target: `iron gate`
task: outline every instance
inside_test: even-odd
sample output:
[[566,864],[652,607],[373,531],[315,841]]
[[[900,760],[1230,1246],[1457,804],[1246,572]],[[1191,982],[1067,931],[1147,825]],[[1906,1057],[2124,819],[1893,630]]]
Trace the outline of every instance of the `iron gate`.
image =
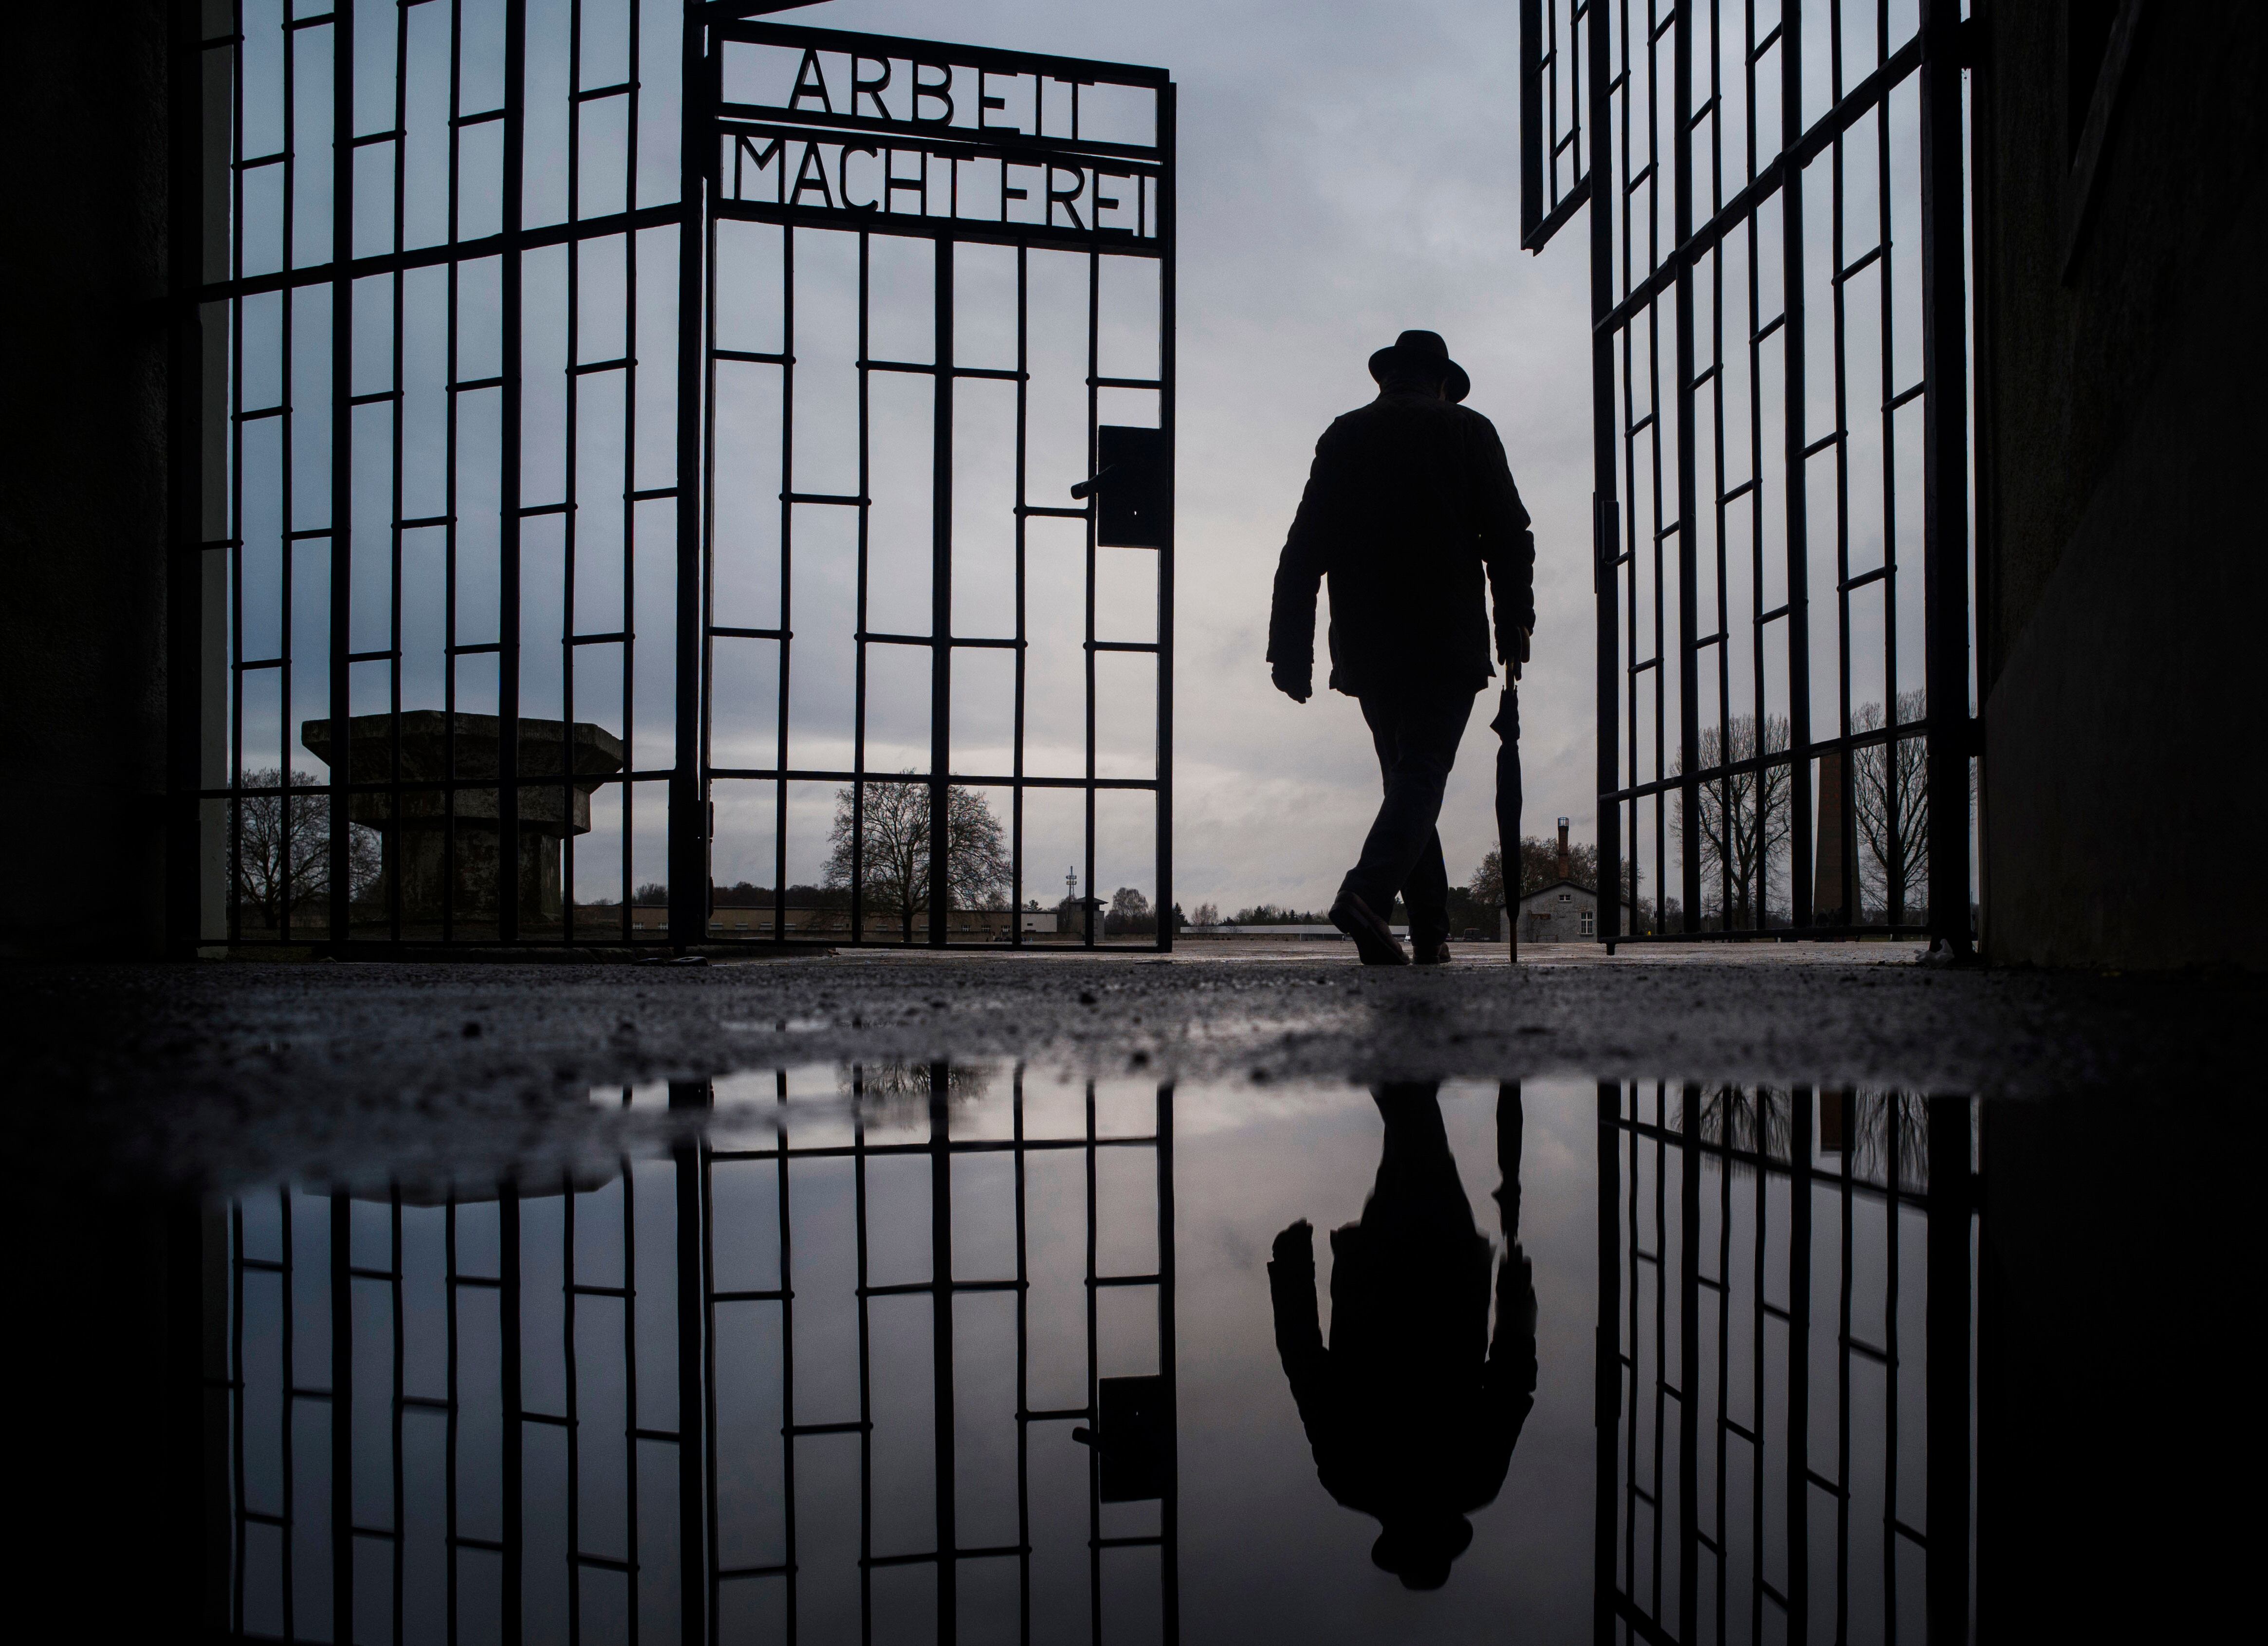
[[[707,367],[703,763],[724,848],[749,834],[770,863],[771,932],[789,929],[789,882],[828,836],[844,906],[804,923],[864,941],[881,924],[954,942],[953,919],[1006,891],[1008,921],[976,941],[1027,941],[1026,850],[1035,832],[1076,845],[1089,894],[1057,911],[1094,943],[1099,807],[1132,799],[1145,811],[1159,917],[1169,912],[1173,88],[1157,70],[743,22],[714,28],[701,92],[711,113]],[[1138,774],[1101,734],[1130,705],[1145,759]],[[847,301],[817,315],[800,269],[814,267]],[[1005,796],[1005,854],[983,838],[988,793]],[[836,425],[814,461],[799,429]],[[1033,814],[1061,796],[1079,810],[1043,823]],[[833,695],[850,713],[802,708]],[[925,859],[903,844],[925,830]],[[1121,599],[1098,600],[1113,572]]]
[[[217,1204],[206,1224],[204,1321],[216,1356],[210,1591],[228,1639],[438,1641],[851,1639],[983,1636],[1178,1639],[1171,1087],[1033,1084],[1012,1070],[1006,1109],[968,1102],[991,1071],[894,1066],[787,1071],[592,1096],[594,1103],[683,1111],[709,1134],[490,1191],[406,1182],[362,1196],[279,1189]],[[718,1136],[753,1102],[758,1140]]]
[[[1970,683],[1961,16],[1958,0],[1796,0],[1730,7],[1719,0],[1522,0],[1523,243],[1536,251],[1588,203],[1594,424],[1600,887],[1621,886],[1602,939],[1925,934],[1965,951],[1970,935]],[[1831,623],[1815,625],[1812,594],[1832,588]]]
[[[1174,86],[1160,70],[745,22],[810,0],[179,0],[198,31],[202,125],[185,115],[176,181],[203,205],[202,252],[179,312],[202,388],[177,407],[176,445],[202,454],[181,529],[172,669],[179,695],[173,850],[199,867],[169,914],[177,944],[1045,941],[1171,940]],[[1022,909],[1062,861],[1074,878],[1060,907]],[[1100,875],[1141,896],[1099,919]],[[875,870],[880,845],[909,860],[894,882]]]
[[[1598,1643],[1968,1639],[1973,1466],[1970,1445],[1974,1118],[1970,1101],[1903,1094],[1609,1082],[1598,1087],[1599,1219],[1594,1637]],[[1853,1443],[1867,1429],[1880,1433],[1880,1448]]]

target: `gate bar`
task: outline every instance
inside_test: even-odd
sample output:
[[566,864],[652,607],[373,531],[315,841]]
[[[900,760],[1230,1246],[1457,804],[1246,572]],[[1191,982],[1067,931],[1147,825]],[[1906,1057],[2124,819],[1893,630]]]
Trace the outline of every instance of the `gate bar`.
[[1926,1451],[1925,1508],[1929,1554],[1925,1596],[1926,1638],[1930,1646],[1965,1646],[1969,1639],[1972,1469],[1970,1399],[1972,1357],[1973,1215],[1971,1104],[1962,1097],[1929,1097],[1926,1328]]
[[[1172,830],[1174,728],[1173,719],[1175,509],[1174,466],[1169,460],[1162,477],[1162,528],[1159,569],[1155,689],[1157,693],[1156,803],[1154,834],[1157,934],[1160,951],[1171,953],[1174,938]],[[1160,424],[1167,454],[1176,452],[1177,189],[1168,188],[1159,190],[1159,237],[1161,244],[1159,360]],[[1177,177],[1177,87],[1167,81],[1158,89],[1157,134],[1166,179]],[[1169,1639],[1177,1638],[1176,1608],[1168,1608]]]
[[[1613,395],[1613,333],[1603,322],[1612,309],[1613,223],[1608,203],[1610,192],[1596,181],[1612,176],[1612,143],[1609,136],[1604,159],[1599,153],[1597,134],[1610,132],[1611,98],[1605,6],[1594,0],[1587,10],[1587,89],[1594,141],[1587,177],[1594,181],[1588,210],[1594,466],[1593,549],[1595,611],[1596,788],[1603,795],[1618,786],[1619,753],[1616,712],[1622,688],[1618,563],[1621,533],[1616,472],[1617,441]],[[1616,937],[1624,930],[1625,909],[1634,926],[1637,915],[1634,873],[1625,899],[1620,804],[1608,803],[1595,808],[1600,897],[1613,885],[1612,902],[1598,928],[1610,956]]]
[[[934,242],[935,306],[932,454],[932,683],[931,718],[929,947],[940,949],[946,945],[950,923],[950,704],[952,666],[954,388],[956,364],[954,320],[954,240],[942,236]],[[950,1591],[952,1562],[945,1561],[939,1577],[940,1607]],[[940,1527],[940,1549],[953,1546],[943,1537],[950,1524]],[[784,936],[784,916],[774,934]]]
[[1969,643],[1970,599],[1965,255],[1960,4],[1955,0],[1921,0],[1921,209],[1924,362],[1926,698],[1933,727],[1927,742],[1929,930],[1933,941],[1962,956],[1970,950],[1969,758],[1974,738],[1970,712]]
[[519,941],[519,742],[520,739],[522,451],[524,346],[524,256],[522,244],[526,94],[526,0],[506,0],[501,286],[498,658],[497,941],[508,946]]
[[[330,301],[328,550],[328,691],[335,754],[328,776],[327,938],[335,944],[348,939],[350,917],[350,827],[346,786],[352,777],[351,670],[349,657],[351,615],[353,456],[351,388],[354,331],[354,284],[348,269],[354,224],[355,151],[351,141],[354,82],[352,0],[336,0],[330,21],[332,55],[332,225],[334,277]],[[292,727],[288,718],[282,727],[284,766],[287,775],[291,764]],[[285,555],[293,553],[293,520],[283,520]],[[284,666],[288,675],[293,661],[287,648]]]
[[701,495],[695,485],[702,472],[703,391],[709,370],[703,316],[710,114],[703,31],[689,2],[681,50],[681,185],[678,272],[678,389],[676,407],[676,563],[674,762],[668,789],[668,934],[671,946],[682,949],[704,939],[709,904],[709,833],[703,776],[703,654],[704,651]]

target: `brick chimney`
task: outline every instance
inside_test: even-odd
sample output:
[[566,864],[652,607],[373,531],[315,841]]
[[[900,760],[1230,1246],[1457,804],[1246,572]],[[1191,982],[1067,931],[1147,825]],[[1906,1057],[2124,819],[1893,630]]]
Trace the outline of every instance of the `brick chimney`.
[[1563,816],[1557,819],[1558,841],[1557,871],[1558,880],[1565,881],[1572,879],[1572,870],[1569,836],[1569,818]]

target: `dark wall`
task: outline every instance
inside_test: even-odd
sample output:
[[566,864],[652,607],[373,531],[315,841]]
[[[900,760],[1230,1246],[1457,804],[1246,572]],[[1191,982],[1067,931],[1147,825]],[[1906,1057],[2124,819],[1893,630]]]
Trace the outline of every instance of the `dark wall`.
[[1985,1101],[1982,1119],[1977,1321],[1977,1640],[1980,1642],[2194,1641],[2220,1638],[2257,1546],[2244,1459],[2259,1456],[2262,1421],[2251,1349],[2254,1312],[2241,1281],[2254,1234],[2262,1111],[2250,1093],[2230,1091]]
[[0,152],[5,152],[6,252],[0,255],[0,311],[9,315],[0,365],[0,727],[10,781],[0,813],[0,860],[8,871],[0,906],[0,956],[75,950],[154,953],[163,938],[162,797],[166,786],[167,212],[167,7],[158,0],[11,8],[7,95],[0,100]]
[[[1979,641],[1984,738],[1981,809],[1985,948],[1995,962],[2147,967],[2263,963],[2240,911],[2263,830],[2261,614],[2264,525],[2256,478],[2268,432],[2262,399],[2268,325],[2257,292],[2268,246],[2268,6],[2167,3],[2069,7],[2059,0],[1989,0],[1976,85]],[[2115,24],[2103,76],[2088,72],[2105,18],[2137,24],[2121,75]],[[2082,144],[2088,93],[2113,99],[2097,155]]]
[[225,1246],[209,1240],[195,1199],[88,1183],[64,1167],[11,1182],[0,1229],[15,1251],[40,1253],[12,1286],[10,1323],[19,1346],[15,1369],[21,1421],[11,1441],[10,1471],[33,1505],[20,1524],[14,1567],[57,1607],[52,1637],[157,1642],[222,1641],[226,1507],[209,1495],[225,1487],[225,1335],[214,1330],[225,1318]]

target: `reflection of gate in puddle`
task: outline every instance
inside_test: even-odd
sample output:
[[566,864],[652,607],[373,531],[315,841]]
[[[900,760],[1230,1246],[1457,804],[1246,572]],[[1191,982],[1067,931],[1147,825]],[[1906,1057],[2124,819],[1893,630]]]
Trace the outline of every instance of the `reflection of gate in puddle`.
[[1596,1640],[1647,1642],[1966,1639],[1970,1554],[1970,1106],[1964,1099],[1611,1081],[1599,1087],[1600,1169]]
[[[888,1071],[881,1103],[789,1107],[790,1077],[777,1077],[779,1126],[758,1148],[695,1140],[565,1192],[526,1183],[493,1196],[260,1194],[232,1203],[208,1254],[227,1266],[227,1305],[207,1313],[229,1346],[226,1494],[215,1530],[232,1629],[245,1635],[328,1640],[902,1638],[1016,1620],[1022,1639],[1086,1620],[1091,1639],[1177,1638],[1170,1089],[1027,1088],[1020,1072],[1005,1105],[962,1106],[958,1070]],[[671,1108],[708,1108],[710,1085],[672,1086]]]

